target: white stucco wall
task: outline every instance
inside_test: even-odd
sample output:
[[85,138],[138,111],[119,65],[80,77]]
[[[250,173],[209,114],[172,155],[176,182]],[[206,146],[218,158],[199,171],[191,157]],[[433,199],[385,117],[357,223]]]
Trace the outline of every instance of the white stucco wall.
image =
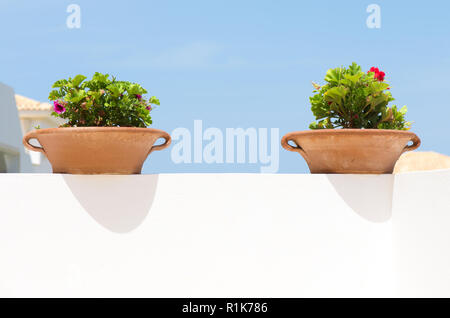
[[10,87],[0,82],[0,162],[0,167],[3,158],[6,157],[6,169],[2,169],[0,168],[0,171],[13,172],[31,172],[32,170],[30,158],[25,154],[25,150],[22,144],[22,133],[14,96],[14,90]]
[[209,174],[175,174],[120,176],[97,176],[14,174],[0,175],[0,192],[3,196],[0,214],[0,296],[88,296],[213,297],[394,296],[450,296],[450,195],[450,170],[394,175],[309,175]]
[[393,215],[394,232],[393,241],[396,252],[396,269],[398,284],[401,288],[402,295],[408,296],[431,297],[450,297],[450,170],[440,170],[442,171],[408,173],[396,175],[394,188]]

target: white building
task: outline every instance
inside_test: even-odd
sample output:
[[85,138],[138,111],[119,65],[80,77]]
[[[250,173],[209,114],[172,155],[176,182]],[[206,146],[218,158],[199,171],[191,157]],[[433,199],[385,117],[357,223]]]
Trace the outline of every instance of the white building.
[[[26,150],[22,144],[22,139],[25,134],[37,127],[44,128],[50,128],[57,127],[64,122],[60,119],[50,116],[53,108],[51,104],[47,103],[43,103],[20,95],[15,94],[12,88],[0,82],[0,173],[17,173],[22,172],[49,173],[52,171],[51,166],[46,157],[39,152],[34,152]],[[36,140],[32,142],[37,144]]]
[[[52,128],[57,127],[63,122],[60,120],[50,115],[53,109],[52,105],[48,103],[44,103],[16,94],[15,99],[20,120],[21,130],[23,135],[32,130],[36,129],[36,127],[45,128]],[[32,171],[36,173],[48,173],[52,171],[50,163],[42,153],[30,151],[26,149],[25,151],[30,157],[33,168]]]
[[29,157],[28,157],[22,144],[22,132],[20,127],[20,123],[15,101],[14,90],[10,87],[0,82],[0,173],[7,173],[32,172],[33,170]]

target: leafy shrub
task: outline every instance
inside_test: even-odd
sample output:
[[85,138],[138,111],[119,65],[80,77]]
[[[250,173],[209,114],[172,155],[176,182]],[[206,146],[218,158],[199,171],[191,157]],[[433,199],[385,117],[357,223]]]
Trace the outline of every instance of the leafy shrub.
[[378,68],[373,67],[366,73],[362,71],[360,66],[354,63],[347,68],[341,67],[328,70],[325,77],[326,85],[320,86],[313,82],[314,90],[316,94],[310,97],[311,109],[317,121],[310,124],[310,129],[356,128],[389,129],[405,130],[409,129],[411,123],[405,121],[406,105],[399,109],[394,104],[391,108],[387,106],[389,102],[394,100],[389,90],[389,85],[384,81],[385,73],[378,70]]
[[86,77],[82,75],[77,75],[73,78],[59,80],[55,82],[49,95],[49,100],[53,101],[54,109],[53,116],[67,119],[67,123],[61,126],[68,127],[111,126],[130,127],[146,127],[152,123],[150,112],[152,109],[152,104],[159,105],[159,100],[153,96],[147,99],[142,96],[148,92],[138,84],[125,81],[119,81],[114,77],[110,78],[108,74],[103,74],[96,72],[90,80],[85,81]]

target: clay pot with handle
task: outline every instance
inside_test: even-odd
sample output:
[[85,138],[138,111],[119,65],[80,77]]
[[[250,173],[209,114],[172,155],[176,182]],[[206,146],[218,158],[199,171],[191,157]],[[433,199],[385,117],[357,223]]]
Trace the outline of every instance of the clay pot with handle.
[[[29,150],[42,152],[50,161],[54,173],[85,174],[140,174],[144,162],[149,154],[156,150],[163,150],[171,144],[171,136],[166,132],[161,130],[149,128],[121,127],[68,127],[66,128],[54,128],[34,130],[26,134],[23,139],[24,146]],[[38,140],[41,147],[34,146],[28,142],[32,139]],[[164,143],[158,145],[154,143],[160,138],[166,139]]]
[[[283,136],[280,144],[287,150],[299,153],[306,161],[310,169],[311,173],[332,173],[355,174],[388,174],[392,173],[396,162],[402,153],[413,150],[419,147],[421,142],[418,136],[412,132],[399,130],[367,129],[323,129],[317,130],[291,132]],[[294,145],[289,144],[291,141]],[[408,145],[411,141],[412,145]]]

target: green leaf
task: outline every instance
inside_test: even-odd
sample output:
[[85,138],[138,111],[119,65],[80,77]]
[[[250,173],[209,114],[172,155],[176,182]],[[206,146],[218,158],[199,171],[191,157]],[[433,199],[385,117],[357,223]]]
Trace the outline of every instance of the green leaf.
[[351,75],[355,75],[359,73],[363,73],[362,72],[361,68],[357,63],[353,62],[352,63],[349,67],[348,70],[348,74]]
[[83,90],[74,90],[66,97],[67,101],[74,103],[78,103],[79,102],[86,97],[86,92]]
[[118,86],[114,84],[111,84],[106,87],[110,92],[111,92],[114,97],[119,97],[123,92],[124,91],[120,89],[119,86]]
[[352,75],[350,74],[346,74],[345,73],[344,78],[347,79],[354,84],[356,84],[359,80],[363,74],[364,73],[359,73]]
[[319,129],[318,124],[316,122],[312,122],[309,126],[309,129]]
[[109,75],[107,74],[102,74],[98,72],[97,71],[94,75],[92,80],[98,82],[98,83],[102,83],[104,84],[108,83],[108,79]]
[[390,86],[387,83],[378,81],[373,81],[369,86],[372,92],[376,93],[377,92],[382,92],[388,88]]
[[387,105],[388,100],[388,96],[383,94],[383,95],[378,96],[374,96],[372,95],[368,97],[369,102],[367,103],[370,105],[369,112],[377,109],[378,106],[385,103]]
[[391,108],[384,108],[382,112],[382,116],[381,120],[382,122],[389,121],[393,120],[394,117],[393,112]]
[[51,101],[54,101],[60,99],[62,96],[59,91],[55,90],[54,90],[50,92],[49,95],[48,99]]
[[152,96],[149,101],[149,103],[157,105],[160,105],[160,103],[159,99],[154,96]]
[[82,82],[86,79],[86,76],[80,75],[76,75],[72,80],[72,84],[74,87],[78,87],[81,83]]
[[52,86],[52,88],[59,88],[64,86],[68,84],[68,81],[65,79],[61,79],[63,80],[59,80],[55,82]]
[[348,88],[343,87],[341,86],[337,86],[339,87],[334,87],[329,89],[324,95],[325,101],[329,102],[333,102],[337,104],[342,104],[343,99],[344,99],[348,92],[349,91]]
[[327,82],[335,84],[339,83],[339,82],[343,77],[343,68],[337,68],[333,69],[329,69],[326,74],[325,79]]
[[136,84],[132,84],[127,88],[128,94],[133,95],[140,95],[144,94],[144,90],[143,89],[140,85]]
[[407,109],[406,105],[402,107],[399,111],[401,114],[405,115],[407,111]]

